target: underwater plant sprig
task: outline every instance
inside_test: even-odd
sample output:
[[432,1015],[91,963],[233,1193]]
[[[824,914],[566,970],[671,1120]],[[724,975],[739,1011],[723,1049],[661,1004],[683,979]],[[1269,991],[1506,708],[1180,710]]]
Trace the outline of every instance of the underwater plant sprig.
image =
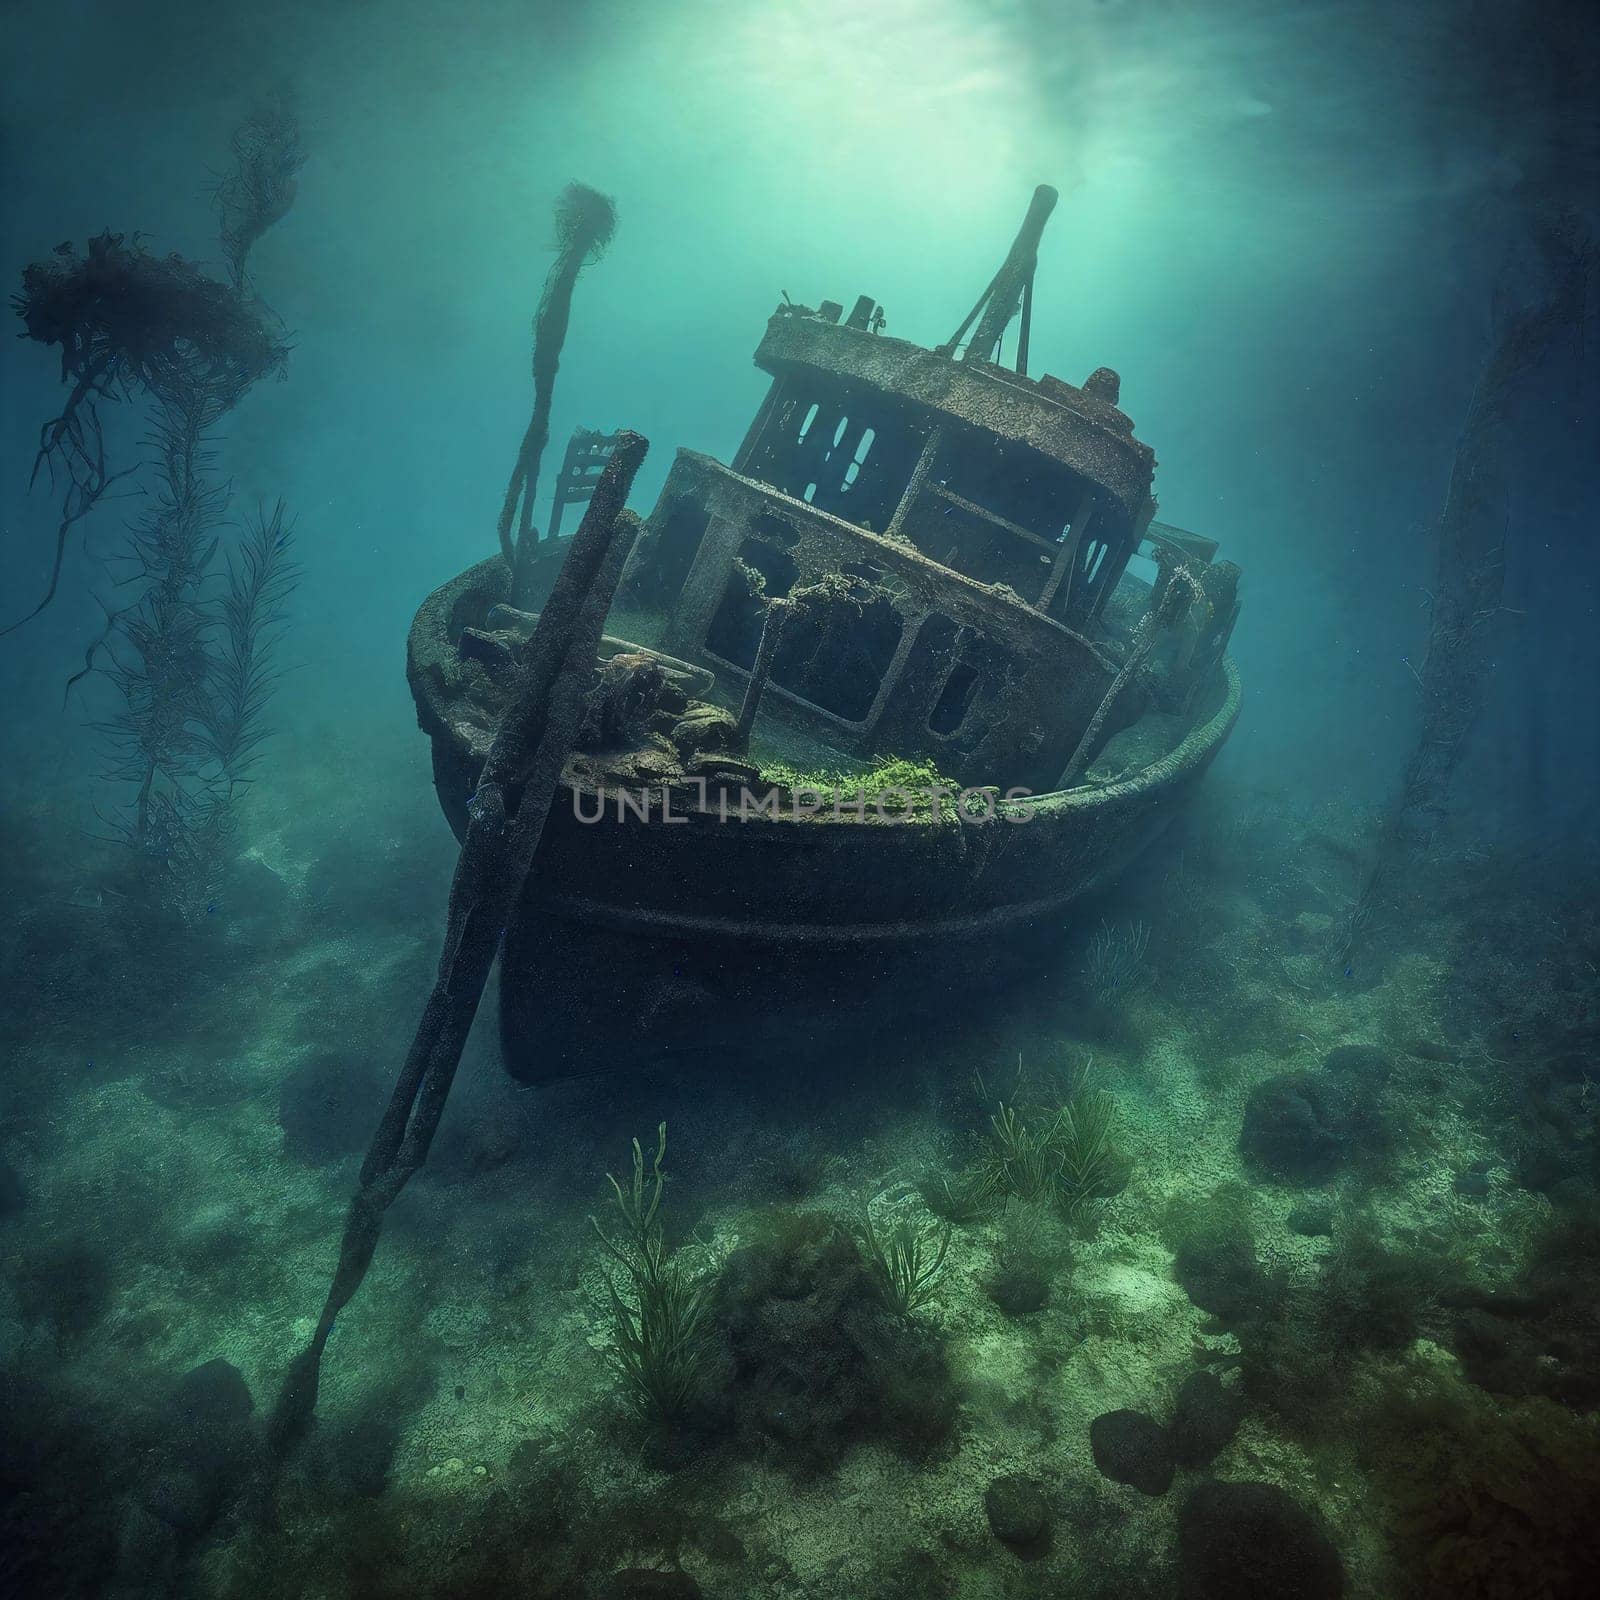
[[952,1224],[915,1223],[903,1213],[897,1216],[891,1228],[881,1233],[873,1221],[869,1201],[862,1200],[858,1238],[877,1289],[889,1309],[900,1315],[909,1315],[930,1299],[944,1274],[947,1253],[953,1231]]
[[554,386],[570,321],[572,298],[580,273],[605,252],[615,232],[617,217],[614,201],[584,183],[570,183],[557,199],[554,216],[556,258],[547,275],[535,317],[532,362],[534,398],[531,416],[518,449],[497,522],[497,536],[501,554],[513,577],[513,597],[519,605],[526,601],[526,571],[538,542],[532,521],[540,464],[548,439]]
[[157,256],[136,235],[102,231],[81,254],[70,241],[25,269],[13,304],[26,338],[58,348],[67,397],[59,413],[41,428],[33,469],[65,477],[48,582],[36,605],[0,633],[12,632],[48,608],[58,592],[69,531],[92,512],[113,482],[139,469],[114,470],[108,462],[99,410],[103,402],[144,402],[149,416],[144,504],[120,551],[105,563],[124,601],[103,606],[105,621],[66,688],[98,671],[121,697],[118,709],[96,725],[109,747],[107,778],[133,789],[124,814],[111,823],[112,836],[128,847],[135,892],[122,898],[132,908],[194,919],[224,870],[233,801],[269,730],[260,722],[277,676],[271,660],[294,575],[283,508],[251,525],[228,558],[220,601],[212,596],[229,527],[230,483],[217,473],[213,432],[257,381],[283,371],[290,347],[280,322],[247,287],[246,264],[252,246],[289,211],[304,154],[293,106],[282,96],[246,119],[232,139],[233,169],[217,186],[220,239],[231,277],[221,282],[176,252]]
[[[1115,1098],[1092,1084],[1093,1058],[1073,1073],[1058,1102],[1049,1106],[1025,1099],[1024,1072],[1020,1057],[1011,1101],[995,1100],[975,1177],[980,1191],[994,1201],[1007,1196],[1031,1203],[1048,1203],[1058,1208],[1070,1222],[1082,1221],[1102,1202],[1120,1192],[1127,1180],[1127,1163],[1115,1137],[1117,1110]],[[974,1085],[981,1103],[990,1104],[989,1090],[981,1073],[974,1073]]]
[[666,1423],[682,1415],[698,1391],[706,1359],[704,1320],[707,1304],[705,1287],[690,1280],[664,1243],[659,1210],[667,1176],[663,1168],[667,1145],[666,1122],[661,1122],[654,1156],[648,1166],[639,1139],[632,1140],[633,1175],[626,1189],[610,1172],[606,1175],[622,1225],[620,1237],[611,1236],[592,1215],[589,1222],[606,1253],[624,1270],[631,1288],[631,1301],[620,1292],[614,1277],[606,1275],[614,1341],[610,1358],[623,1381],[630,1406],[642,1419]]

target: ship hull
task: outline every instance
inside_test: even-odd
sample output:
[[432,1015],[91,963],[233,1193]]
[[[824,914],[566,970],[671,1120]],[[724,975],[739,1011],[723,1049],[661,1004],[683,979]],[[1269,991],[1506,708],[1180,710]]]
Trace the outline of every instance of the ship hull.
[[[1176,747],[1155,763],[1117,782],[1003,803],[990,821],[935,822],[829,805],[799,817],[781,802],[777,816],[735,795],[641,790],[626,805],[570,765],[551,812],[516,927],[508,930],[502,969],[502,1032],[508,1067],[520,1078],[559,1076],[609,1035],[667,1040],[682,1022],[693,1037],[693,1013],[737,1009],[739,995],[771,998],[789,986],[814,1000],[834,983],[844,995],[909,966],[925,979],[947,957],[954,973],[977,977],[977,951],[1016,946],[1032,927],[1059,926],[1063,909],[1116,874],[1182,811],[1236,722],[1241,697],[1237,669],[1226,659]],[[408,671],[421,725],[432,741],[435,782],[442,808],[459,838],[485,749],[485,730],[464,713],[466,690],[456,645],[464,626],[479,625],[506,591],[503,565],[489,560],[441,587],[420,608],[408,644]],[[597,960],[605,977],[588,1003],[580,987]]]

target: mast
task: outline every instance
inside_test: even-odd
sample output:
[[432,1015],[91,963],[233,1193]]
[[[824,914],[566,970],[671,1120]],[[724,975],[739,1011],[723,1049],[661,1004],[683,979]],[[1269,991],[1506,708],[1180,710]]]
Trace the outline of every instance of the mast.
[[1006,329],[1021,304],[1023,319],[1019,337],[1017,371],[1025,376],[1032,307],[1032,289],[1040,238],[1059,197],[1057,189],[1048,185],[1037,186],[1026,215],[1006,257],[991,282],[950,340],[938,347],[937,353],[951,358],[975,321],[978,325],[967,344],[963,359],[991,361]]

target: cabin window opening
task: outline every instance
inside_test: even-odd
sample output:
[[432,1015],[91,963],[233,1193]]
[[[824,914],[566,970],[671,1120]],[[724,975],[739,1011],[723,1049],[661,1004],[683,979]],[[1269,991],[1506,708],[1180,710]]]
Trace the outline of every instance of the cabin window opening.
[[744,541],[737,558],[760,574],[765,586],[765,594],[775,598],[787,598],[799,574],[797,564],[788,551],[755,538]]
[[1158,564],[1151,556],[1139,552],[1131,556],[1125,569],[1126,575],[1137,579],[1153,589],[1158,581],[1160,570]]
[[790,553],[758,539],[746,539],[732,562],[721,600],[704,637],[705,648],[729,663],[747,668],[753,664],[771,599],[787,597],[798,577],[798,568]]
[[832,590],[811,590],[809,603],[788,621],[773,667],[772,681],[818,708],[846,721],[861,722],[871,709],[901,639],[905,623],[887,590],[860,575],[841,572]]
[[871,450],[875,437],[875,431],[870,427],[865,429],[851,461],[846,468],[843,481],[843,489],[849,489],[855,482]]
[[938,699],[927,720],[929,731],[939,736],[947,736],[956,732],[964,721],[974,701],[980,681],[979,669],[967,659],[958,659],[948,674]]
[[758,548],[763,544],[771,546],[777,550],[786,551],[798,543],[800,535],[797,529],[785,518],[770,512],[763,512],[758,518],[754,526],[755,543]]
[[1018,680],[1018,663],[1010,651],[976,629],[962,628],[955,633],[945,657],[950,664],[934,706],[927,716],[928,732],[959,754],[969,754],[988,737],[995,723],[997,696],[1003,697],[1005,686]]

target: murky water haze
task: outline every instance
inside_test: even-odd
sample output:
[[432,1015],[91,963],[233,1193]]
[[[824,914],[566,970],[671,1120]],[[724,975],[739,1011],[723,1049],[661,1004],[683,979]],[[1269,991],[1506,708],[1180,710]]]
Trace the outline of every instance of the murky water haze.
[[[255,276],[296,339],[289,381],[256,393],[230,426],[229,465],[242,496],[285,493],[302,520],[301,674],[291,694],[405,712],[393,650],[419,596],[486,545],[525,396],[529,317],[545,267],[551,196],[574,177],[616,196],[622,224],[605,264],[587,276],[555,406],[554,438],[580,423],[638,428],[655,444],[636,497],[646,505],[680,444],[729,455],[764,389],[747,356],[781,290],[806,303],[869,292],[886,303],[890,331],[929,345],[947,336],[996,264],[1037,181],[1061,188],[1036,300],[1035,361],[1074,380],[1101,363],[1118,367],[1135,427],[1157,449],[1163,518],[1217,537],[1246,570],[1252,601],[1238,649],[1250,672],[1254,738],[1231,758],[1269,747],[1319,782],[1351,780],[1380,793],[1401,747],[1407,655],[1420,643],[1427,525],[1437,513],[1463,405],[1486,338],[1489,288],[1517,214],[1513,188],[1552,143],[1542,105],[1505,106],[1520,87],[1450,6],[972,5],[533,6],[276,6],[271,17],[202,6],[15,8],[28,68],[14,75],[7,128],[6,258],[17,262],[108,225],[204,257],[211,243],[207,189],[241,109],[264,84],[294,85],[311,154],[291,221],[262,242]],[[29,418],[49,402],[55,373],[47,350],[22,345],[9,363],[4,520],[7,587],[35,588],[48,546],[46,498],[25,495]],[[62,608],[13,651],[44,687],[96,616],[81,560]]]
[[[1497,337],[1546,291],[1541,229],[1595,237],[1600,83],[1584,7],[1244,0],[280,1],[11,0],[0,110],[0,264],[10,274],[109,228],[224,275],[213,202],[241,118],[286,91],[306,147],[293,206],[252,251],[250,277],[291,338],[284,381],[257,384],[215,432],[231,521],[284,498],[297,559],[269,725],[218,884],[159,925],[125,904],[136,784],[110,777],[105,724],[126,702],[105,670],[65,688],[129,587],[122,542],[152,480],[149,410],[102,406],[111,466],[143,464],[72,531],[55,603],[0,643],[0,1550],[22,1594],[769,1600],[1053,1595],[1566,1596],[1589,1592],[1600,1467],[1596,796],[1599,763],[1594,278],[1480,455],[1506,530],[1503,571],[1452,700],[1422,677],[1441,592],[1435,538],[1469,408]],[[1034,281],[1030,371],[1078,383],[1105,364],[1157,466],[1161,520],[1212,537],[1241,569],[1241,718],[1192,803],[1124,872],[1002,938],[940,926],[899,968],[876,949],[758,961],[705,940],[680,957],[573,926],[509,963],[569,1081],[529,1087],[505,1073],[493,980],[427,1165],[391,1210],[369,1283],[336,1320],[313,1429],[262,1506],[262,1422],[314,1327],[361,1160],[429,990],[456,853],[405,677],[407,628],[426,595],[496,550],[495,519],[529,406],[530,325],[552,256],[552,203],[574,179],[615,198],[616,238],[577,283],[535,520],[573,427],[634,428],[652,442],[629,503],[647,514],[681,446],[730,460],[768,388],[749,358],[779,302],[880,300],[890,336],[938,346],[992,278],[1038,183],[1060,189]],[[29,611],[48,583],[63,480],[28,482],[41,427],[65,401],[57,348],[6,339],[0,374],[0,626]],[[1483,704],[1426,842],[1389,827],[1393,797],[1479,693]],[[650,1386],[627,1353],[650,1319],[690,1331]],[[646,1197],[664,1121],[662,1230],[627,1209],[632,1137]],[[976,842],[921,868],[929,896],[982,869]],[[636,589],[612,615],[643,631],[661,619]]]

